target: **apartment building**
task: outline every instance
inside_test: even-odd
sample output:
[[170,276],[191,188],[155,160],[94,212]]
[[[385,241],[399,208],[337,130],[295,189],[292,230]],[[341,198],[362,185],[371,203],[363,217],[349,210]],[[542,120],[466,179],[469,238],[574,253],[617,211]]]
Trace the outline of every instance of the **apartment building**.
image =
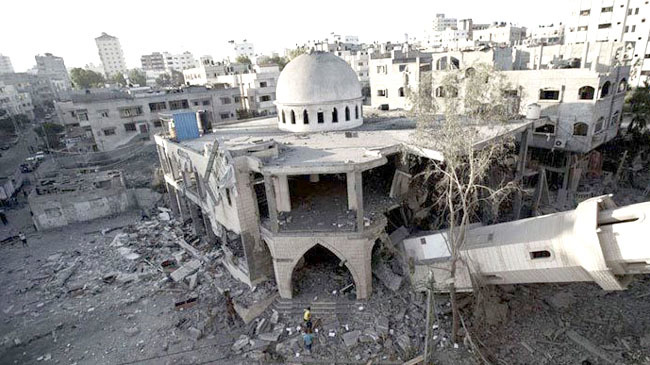
[[263,116],[276,114],[276,107],[274,103],[276,99],[276,87],[278,78],[280,74],[279,66],[274,64],[267,65],[254,65],[252,72],[244,73],[234,73],[217,76],[216,80],[218,84],[226,85],[227,87],[238,88],[242,97],[234,101],[240,103],[240,111],[246,111],[247,116]]
[[101,37],[94,38],[98,49],[99,56],[103,66],[105,75],[111,77],[119,73],[125,74],[127,70],[126,64],[120,42],[118,38],[107,34],[108,33],[102,33]]
[[90,150],[103,151],[110,151],[135,141],[148,140],[152,134],[165,130],[158,114],[173,111],[191,111],[200,112],[205,131],[210,130],[213,126],[236,120],[237,100],[240,96],[239,89],[231,88],[186,87],[178,89],[166,90],[154,92],[130,93],[122,91],[106,89],[98,89],[72,95],[70,101],[56,103],[57,114],[68,132],[78,135],[80,129],[85,132],[86,138],[81,145]]
[[0,54],[0,74],[7,73],[13,73],[14,71],[11,61],[9,56],[7,56]]
[[68,72],[62,57],[57,57],[50,53],[45,53],[45,55],[36,55],[35,57],[37,70],[37,74],[48,78],[52,81],[60,92],[63,92],[72,88],[72,84],[70,80]]
[[34,120],[34,108],[29,93],[24,92],[20,92],[12,85],[8,85],[0,81],[0,108],[12,116],[17,115],[24,114],[30,119]]
[[144,71],[164,71],[165,69],[164,57],[162,53],[158,52],[153,52],[153,53],[141,56],[141,66]]

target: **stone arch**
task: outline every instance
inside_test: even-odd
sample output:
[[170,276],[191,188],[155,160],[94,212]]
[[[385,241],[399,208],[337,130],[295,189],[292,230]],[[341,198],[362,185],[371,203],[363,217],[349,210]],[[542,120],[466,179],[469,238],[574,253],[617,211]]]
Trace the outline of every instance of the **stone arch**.
[[350,121],[350,111],[349,106],[346,106],[345,109],[345,121]]
[[587,136],[589,127],[586,123],[580,122],[578,122],[573,125],[573,135],[580,136]]
[[582,100],[591,100],[593,99],[595,94],[595,90],[593,87],[589,86],[584,86],[579,89],[579,99]]
[[336,107],[334,107],[332,111],[332,123],[338,123],[338,111]]
[[627,91],[628,86],[627,82],[628,81],[624,78],[619,81],[618,90],[618,92],[623,92]]
[[355,119],[359,119],[359,106],[357,105],[355,105]]
[[281,121],[284,125],[285,123],[286,125],[285,112],[283,109],[281,112]]
[[339,259],[344,262],[345,262],[345,266],[350,273],[357,288],[362,284],[362,280],[361,276],[349,262],[345,256],[339,251],[330,245],[326,243],[319,241],[303,248],[297,256],[292,260],[288,277],[289,281],[289,288],[293,293],[293,276],[296,266],[300,260],[304,257],[306,253],[317,246],[320,246],[327,250],[333,254]]
[[291,124],[296,124],[296,118],[294,110],[291,110]]
[[303,111],[303,124],[309,124],[309,115],[307,110],[305,108]]
[[610,92],[611,84],[609,81],[607,81],[601,86],[600,98],[603,98],[608,96]]

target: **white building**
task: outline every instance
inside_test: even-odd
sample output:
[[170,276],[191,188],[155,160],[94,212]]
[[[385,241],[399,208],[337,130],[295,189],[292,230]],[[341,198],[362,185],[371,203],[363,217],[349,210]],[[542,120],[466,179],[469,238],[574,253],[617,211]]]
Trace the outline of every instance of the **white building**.
[[14,71],[10,58],[10,57],[0,54],[0,74],[5,73],[13,73]]
[[111,77],[119,73],[126,74],[127,69],[122,49],[118,38],[104,33],[99,37],[95,38],[96,43],[98,50],[100,59],[104,68],[104,72],[107,77]]
[[553,23],[555,24],[540,25],[529,30],[529,34],[527,39],[527,43],[531,45],[549,45],[560,44],[564,43],[564,38],[565,26],[561,23]]
[[163,52],[162,55],[163,55],[164,69],[170,74],[172,70],[180,72],[184,70],[196,67],[197,63],[193,56],[190,52],[187,51],[179,54],[172,54],[168,52]]
[[247,40],[243,40],[243,42],[238,42],[232,41],[228,42],[233,46],[233,61],[239,57],[248,57],[253,62],[255,57],[255,52],[253,43],[247,42]]
[[231,63],[221,62],[212,62],[206,59],[206,63],[203,63],[196,67],[183,70],[185,82],[190,85],[210,85],[219,83],[218,76],[232,74],[252,72],[252,65],[250,64]]
[[247,112],[247,116],[256,116],[276,115],[276,107],[274,103],[276,99],[276,89],[278,78],[280,74],[279,66],[274,64],[268,65],[254,65],[252,72],[244,73],[234,73],[217,76],[216,80],[218,84],[223,84],[229,87],[239,89],[241,97],[234,101],[240,103],[240,110]]
[[158,114],[176,111],[190,111],[201,112],[203,122],[206,130],[223,123],[236,120],[237,98],[241,97],[237,88],[222,88],[188,87],[180,89],[131,94],[116,90],[100,89],[72,95],[71,101],[56,103],[57,114],[66,128],[67,133],[78,135],[79,130],[85,131],[88,142],[83,144],[90,150],[110,151],[135,141],[150,139],[152,133],[163,131],[163,125]]
[[63,58],[55,56],[50,53],[45,53],[45,56],[37,55],[35,57],[37,70],[37,74],[49,78],[62,91],[71,89],[72,86],[67,69],[64,62]]
[[105,76],[104,73],[104,69],[102,65],[97,65],[93,63],[89,63],[85,65],[84,64],[84,69],[92,71],[100,74]]
[[526,39],[526,28],[515,26],[511,24],[507,24],[502,22],[503,23],[494,23],[486,28],[482,29],[473,29],[473,40],[476,45],[485,44],[490,44],[511,46],[520,44]]
[[574,0],[570,1],[571,11],[570,17],[567,23],[567,31],[565,35],[567,44],[578,44],[588,42],[624,42],[632,65],[630,82],[632,86],[639,86],[650,77],[650,51],[648,45],[650,30],[650,6],[647,1],[637,0],[630,0],[615,4],[610,0],[595,0],[591,1]]
[[165,71],[165,63],[163,54],[159,52],[153,52],[153,53],[141,56],[141,66],[144,71]]
[[30,119],[34,119],[34,109],[31,98],[29,93],[24,92],[20,92],[12,85],[8,85],[0,81],[0,108],[12,116],[22,114],[26,115]]
[[434,31],[443,31],[447,29],[448,28],[453,28],[457,27],[457,23],[458,23],[457,19],[453,18],[447,18],[446,19],[445,14],[436,14],[436,16],[433,20],[432,29]]

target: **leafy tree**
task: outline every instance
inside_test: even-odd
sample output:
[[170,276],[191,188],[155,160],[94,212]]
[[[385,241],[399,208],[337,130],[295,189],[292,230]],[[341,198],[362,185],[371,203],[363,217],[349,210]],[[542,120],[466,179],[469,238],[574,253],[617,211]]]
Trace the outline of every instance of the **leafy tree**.
[[103,75],[99,73],[93,71],[80,68],[73,68],[70,72],[70,76],[73,83],[76,88],[81,89],[85,89],[95,87],[101,87],[105,84],[105,79]]
[[285,57],[281,57],[276,55],[276,56],[271,57],[265,56],[258,58],[258,64],[276,64],[279,66],[280,72],[284,68],[289,61],[289,59]]
[[157,77],[155,81],[158,86],[161,87],[168,87],[172,86],[172,82],[171,77],[170,75],[166,73],[162,73]]
[[244,55],[239,55],[241,56],[236,57],[235,62],[237,63],[246,64],[250,64],[252,63],[249,57]]
[[185,84],[185,81],[183,73],[175,70],[171,70],[171,80],[172,86],[176,87],[181,86]]
[[0,109],[0,132],[4,132],[5,134],[9,134],[16,133],[15,125],[13,120],[11,116],[4,109]]
[[140,86],[145,86],[146,84],[146,73],[140,70],[136,69],[131,69],[128,75],[128,76],[130,83],[135,85],[136,84]]
[[642,87],[636,88],[627,102],[629,106],[629,110],[632,115],[632,119],[628,127],[628,131],[634,133],[639,133],[643,131],[647,125],[648,121],[650,118],[650,85],[646,84]]
[[123,74],[121,73],[116,73],[111,79],[111,81],[121,86],[126,86],[127,84],[126,80]]
[[288,51],[287,56],[288,59],[291,60],[307,52],[307,50],[303,47],[299,47],[295,49],[293,49]]
[[60,140],[59,134],[63,133],[65,129],[62,125],[54,123],[46,122],[41,125],[34,127],[34,131],[39,137],[43,138],[47,145],[52,149],[58,149],[63,147],[63,146]]

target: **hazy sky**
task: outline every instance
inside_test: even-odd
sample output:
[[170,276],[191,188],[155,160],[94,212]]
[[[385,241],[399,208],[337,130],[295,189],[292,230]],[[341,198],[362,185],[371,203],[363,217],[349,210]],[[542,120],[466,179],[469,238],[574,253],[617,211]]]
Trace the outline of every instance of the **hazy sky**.
[[82,66],[90,62],[100,64],[94,39],[103,32],[116,36],[120,39],[128,67],[140,67],[140,56],[155,51],[181,52],[187,50],[193,53],[196,58],[207,53],[219,59],[227,56],[229,49],[227,40],[246,40],[253,42],[257,53],[280,52],[308,40],[324,38],[332,32],[343,35],[358,35],[362,42],[402,40],[405,33],[418,36],[429,26],[436,13],[445,13],[448,17],[473,18],[476,23],[505,21],[529,27],[535,25],[564,21],[567,15],[566,4],[569,0],[458,0],[454,1],[424,0],[379,0],[365,1],[343,0],[310,1],[306,0],[248,0],[242,1],[212,0],[208,1],[128,0],[95,1],[91,0],[3,0],[0,27],[0,53],[11,57],[14,68],[18,73],[35,65],[34,55],[49,52],[64,58],[67,68]]

